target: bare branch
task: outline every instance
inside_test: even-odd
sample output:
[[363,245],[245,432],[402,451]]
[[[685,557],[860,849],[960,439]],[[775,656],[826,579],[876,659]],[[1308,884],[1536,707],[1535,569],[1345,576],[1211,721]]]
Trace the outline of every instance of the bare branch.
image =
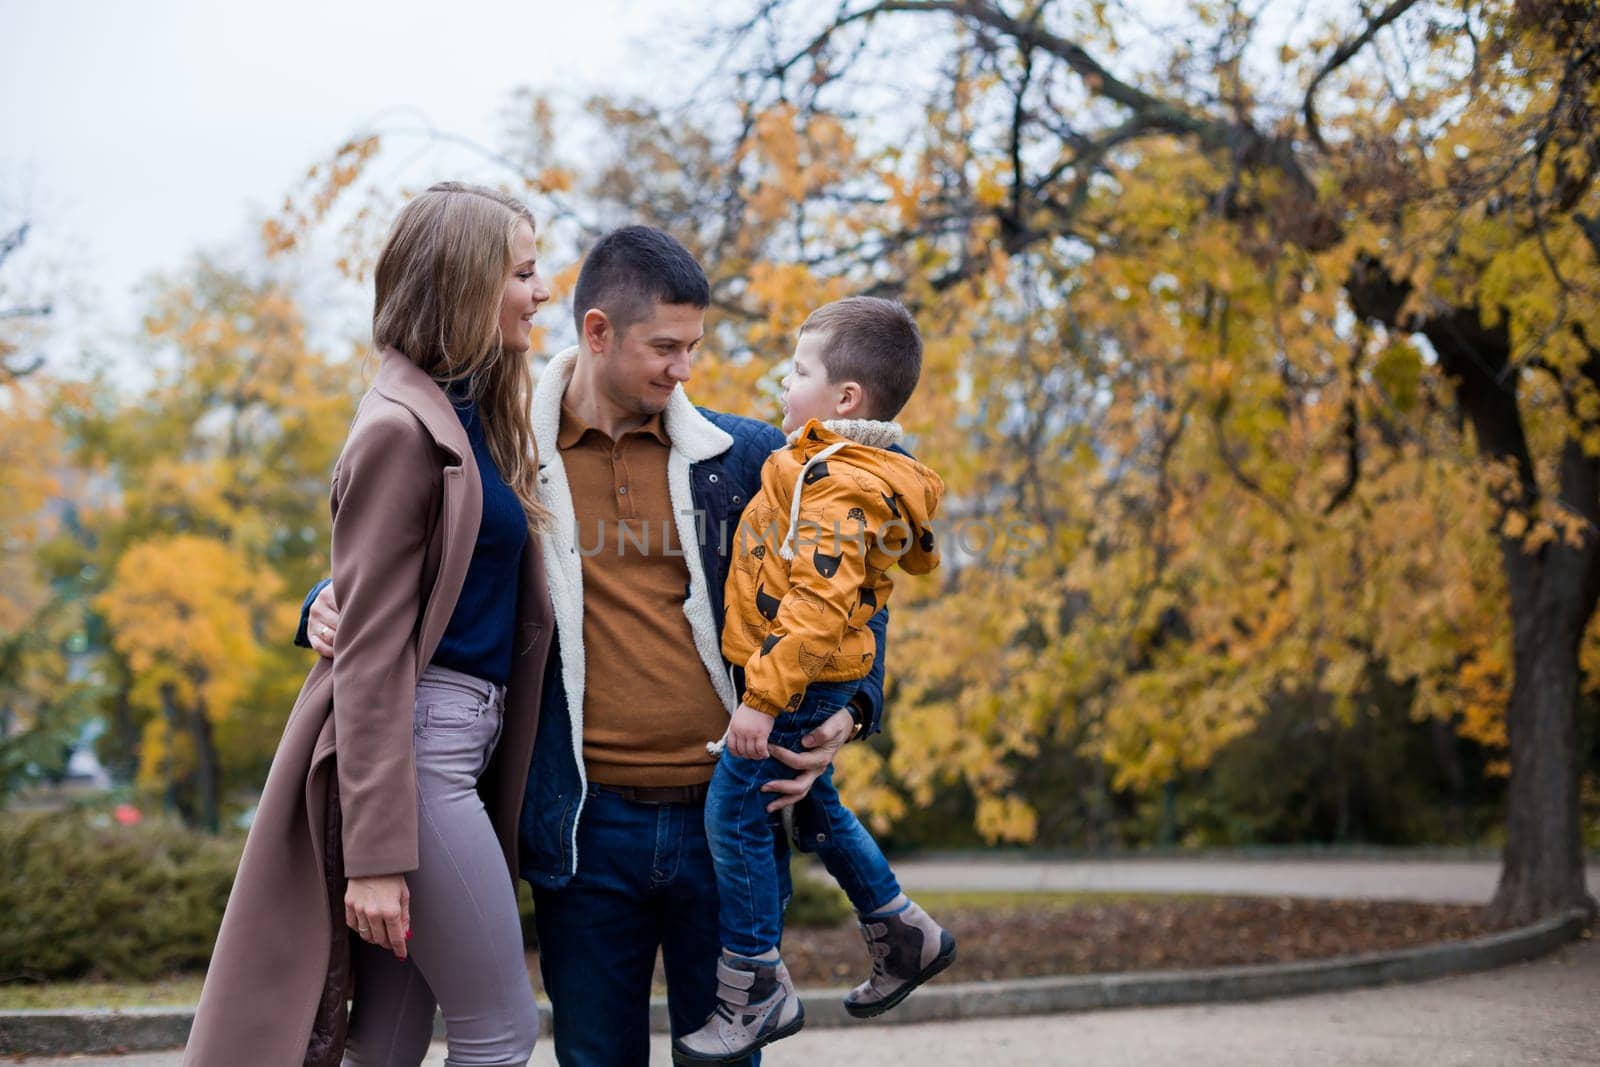
[[1332,54],[1307,87],[1302,110],[1309,139],[1319,150],[1326,151],[1326,145],[1321,135],[1315,109],[1315,95],[1322,82],[1356,55],[1385,27],[1416,5],[1417,0],[1392,0],[1389,6],[1368,22],[1364,31],[1358,36],[1347,41]]
[[26,241],[30,227],[29,223],[23,223],[7,234],[0,238],[0,265],[4,264],[5,260]]
[[[1057,59],[1079,77],[1090,94],[1133,111],[1132,118],[1113,134],[1113,143],[1145,134],[1167,134],[1196,140],[1204,150],[1227,153],[1236,168],[1276,170],[1287,178],[1295,196],[1312,209],[1286,212],[1283,217],[1295,220],[1293,239],[1309,248],[1325,248],[1338,238],[1341,229],[1328,211],[1316,210],[1317,195],[1288,138],[1261,133],[1242,117],[1226,119],[1200,114],[1179,103],[1152,94],[1118,78],[1077,42],[1057,35],[1033,19],[1014,18],[992,0],[881,0],[874,4],[839,16],[801,49],[776,66],[771,74],[780,78],[808,57],[817,61],[833,37],[850,25],[894,14],[944,14],[977,27],[998,32],[1023,54],[1039,53]],[[1081,204],[1081,193],[1071,200]],[[1041,185],[1033,183],[1036,196]],[[1057,214],[1062,205],[1054,201]]]
[[35,318],[46,317],[52,314],[53,309],[52,305],[22,306],[0,310],[0,320],[24,318]]
[[804,59],[818,55],[838,32],[857,21],[870,21],[881,15],[899,13],[944,13],[1003,32],[1023,48],[1035,48],[1062,60],[1089,85],[1094,94],[1149,115],[1154,125],[1169,132],[1197,135],[1222,143],[1228,140],[1226,127],[1121,81],[1080,46],[1032,22],[1014,18],[986,0],[881,0],[877,4],[838,17],[800,51],[774,68],[772,74],[783,75]]
[[1577,223],[1589,242],[1598,259],[1600,259],[1600,217],[1592,217],[1577,213],[1573,213],[1572,218]]
[[1324,517],[1331,515],[1351,497],[1359,481],[1361,473],[1360,428],[1358,402],[1359,380],[1359,368],[1362,346],[1358,340],[1352,347],[1349,369],[1348,391],[1344,406],[1342,432],[1345,438],[1346,472],[1344,479],[1322,511]]
[[1226,433],[1225,420],[1226,412],[1229,402],[1227,397],[1215,405],[1210,413],[1213,432],[1217,443],[1217,452],[1234,481],[1249,493],[1265,504],[1289,525],[1292,534],[1296,524],[1295,518],[1286,504],[1268,491],[1242,468]]
[[32,374],[43,366],[45,359],[41,356],[35,356],[30,360],[15,364],[11,362],[10,357],[0,357],[0,381],[15,381]]

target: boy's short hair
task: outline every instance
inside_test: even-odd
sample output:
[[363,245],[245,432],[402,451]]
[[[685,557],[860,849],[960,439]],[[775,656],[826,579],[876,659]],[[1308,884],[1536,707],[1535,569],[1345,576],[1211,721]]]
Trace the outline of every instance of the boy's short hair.
[[864,390],[866,416],[878,420],[891,420],[901,411],[913,393],[920,377],[923,346],[920,332],[910,312],[899,302],[873,297],[859,296],[837,300],[814,310],[801,325],[798,334],[817,333],[825,338],[820,358],[831,382],[857,381]]
[[620,336],[633,324],[648,317],[656,302],[672,305],[690,305],[704,310],[710,302],[709,284],[701,266],[682,244],[661,229],[633,224],[608,233],[592,249],[580,269],[574,293],[574,318],[581,340],[585,313],[593,307],[603,311]]

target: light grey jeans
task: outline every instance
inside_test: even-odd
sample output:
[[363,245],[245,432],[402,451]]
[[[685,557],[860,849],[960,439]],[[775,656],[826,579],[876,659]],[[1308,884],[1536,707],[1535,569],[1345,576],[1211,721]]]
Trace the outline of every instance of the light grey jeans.
[[436,1004],[444,1016],[449,1064],[458,1067],[523,1067],[530,1057],[539,1031],[539,1018],[525,962],[514,886],[476,785],[500,736],[505,689],[465,673],[429,665],[418,682],[414,713],[414,741],[419,800],[419,867],[408,874],[412,936],[406,962],[367,942],[356,943],[354,1001],[344,1063],[349,1067],[417,1067],[427,1052]]

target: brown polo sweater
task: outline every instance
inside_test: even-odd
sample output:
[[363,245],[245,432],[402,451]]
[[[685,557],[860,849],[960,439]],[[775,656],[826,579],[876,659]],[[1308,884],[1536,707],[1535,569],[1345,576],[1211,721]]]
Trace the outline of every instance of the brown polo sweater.
[[572,491],[584,592],[585,698],[583,712],[583,753],[589,781],[605,784],[641,786],[689,785],[709,781],[715,764],[703,746],[723,736],[729,718],[695,649],[691,626],[683,610],[690,574],[677,533],[668,486],[669,443],[660,413],[615,441],[562,405],[557,442]]

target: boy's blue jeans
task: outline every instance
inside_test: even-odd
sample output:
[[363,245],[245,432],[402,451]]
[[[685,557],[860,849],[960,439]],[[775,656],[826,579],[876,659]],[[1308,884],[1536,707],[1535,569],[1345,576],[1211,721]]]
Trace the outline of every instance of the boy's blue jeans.
[[[778,946],[788,885],[787,871],[780,871],[766,808],[775,795],[761,792],[761,785],[776,778],[794,778],[796,772],[775,758],[749,760],[724,752],[712,779],[705,807],[705,829],[716,873],[719,934],[723,948],[742,956],[758,956]],[[833,785],[831,767],[815,781],[804,804],[808,809],[801,821],[807,832],[806,849],[814,850],[859,913],[870,913],[890,903],[901,890],[879,847],[852,812],[843,806]],[[848,704],[859,685],[855,682],[811,684],[799,709],[777,717],[768,743],[802,752],[801,738]]]

